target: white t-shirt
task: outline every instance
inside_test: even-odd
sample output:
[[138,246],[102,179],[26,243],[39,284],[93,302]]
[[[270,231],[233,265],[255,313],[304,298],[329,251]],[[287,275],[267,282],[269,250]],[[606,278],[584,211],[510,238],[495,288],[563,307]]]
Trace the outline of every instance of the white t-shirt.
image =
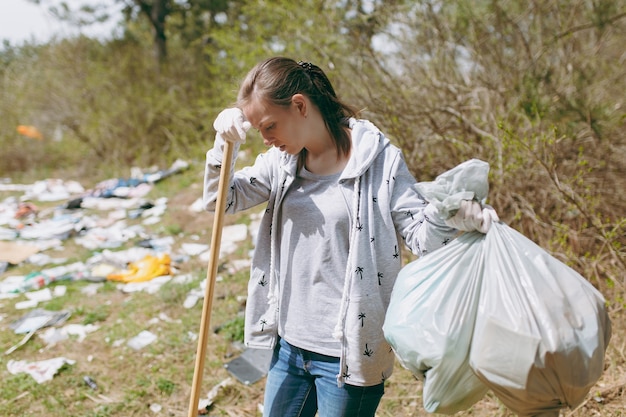
[[348,257],[350,225],[349,210],[352,190],[341,190],[338,181],[340,173],[328,176],[316,175],[303,169],[283,199],[279,215],[280,227],[280,249],[278,254],[280,299],[278,334],[292,345],[321,354],[339,357],[341,353],[341,344],[332,335],[339,313]]

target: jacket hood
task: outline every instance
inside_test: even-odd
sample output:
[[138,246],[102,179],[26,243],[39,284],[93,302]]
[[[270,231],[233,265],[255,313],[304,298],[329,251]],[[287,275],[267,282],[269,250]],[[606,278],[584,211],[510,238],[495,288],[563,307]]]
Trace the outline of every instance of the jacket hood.
[[364,174],[375,159],[390,142],[375,125],[366,120],[350,118],[349,122],[349,126],[352,130],[352,145],[350,158],[341,176],[342,179],[356,178]]

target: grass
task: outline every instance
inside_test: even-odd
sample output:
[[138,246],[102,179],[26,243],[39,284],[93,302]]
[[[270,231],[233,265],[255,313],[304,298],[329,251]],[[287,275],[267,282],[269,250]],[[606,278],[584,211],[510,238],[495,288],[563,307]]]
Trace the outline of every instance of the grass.
[[[99,326],[81,342],[74,337],[48,347],[39,336],[44,330],[39,331],[23,346],[9,355],[0,354],[0,416],[95,417],[121,417],[154,415],[187,416],[202,307],[201,301],[189,310],[182,305],[190,290],[195,289],[206,279],[206,263],[193,257],[176,264],[177,275],[190,274],[191,281],[183,283],[168,282],[155,294],[145,292],[123,293],[116,283],[107,282],[92,296],[80,291],[92,283],[78,280],[55,283],[49,286],[65,285],[68,293],[38,306],[50,310],[68,309],[72,314],[67,323]],[[247,270],[233,270],[233,260],[246,259],[252,244],[248,239],[236,252],[221,260],[215,290],[201,391],[203,397],[213,387],[231,376],[223,364],[238,355],[243,323],[242,312],[248,276]],[[168,197],[168,209],[160,223],[145,228],[154,237],[174,236],[176,249],[181,242],[209,243],[213,217],[207,213],[191,213],[188,207],[201,195],[202,165],[197,163],[188,170],[159,182],[147,198]],[[585,417],[592,416],[620,417],[626,415],[626,400],[624,396],[626,349],[622,311],[612,313],[614,335],[607,352],[605,372],[579,409],[562,411],[561,416]],[[395,374],[387,381],[386,392],[379,408],[378,417],[431,416],[422,407],[421,384],[397,363]],[[263,381],[248,386],[237,382],[220,391],[210,416],[259,416],[258,407],[263,397]],[[54,357],[65,357],[77,361],[72,365],[66,365],[48,382],[38,384],[27,374],[11,375],[6,368],[10,360],[35,361]],[[0,300],[0,346],[3,352],[23,338],[7,327],[26,312],[14,308],[15,302],[26,299],[23,294],[17,298]],[[514,416],[489,392],[483,400],[457,416]],[[47,251],[53,256],[65,256],[73,260],[85,260],[98,251],[89,251],[68,239],[61,251]],[[145,329],[157,335],[155,342],[137,352],[124,343]],[[31,272],[39,267],[23,263],[6,271],[0,278]],[[225,218],[226,224],[250,223],[252,211]],[[84,382],[85,375],[97,383],[96,391]],[[41,208],[53,207],[56,203],[41,203]],[[150,410],[157,405],[162,408],[158,414]],[[130,241],[121,249],[132,246],[136,241]]]

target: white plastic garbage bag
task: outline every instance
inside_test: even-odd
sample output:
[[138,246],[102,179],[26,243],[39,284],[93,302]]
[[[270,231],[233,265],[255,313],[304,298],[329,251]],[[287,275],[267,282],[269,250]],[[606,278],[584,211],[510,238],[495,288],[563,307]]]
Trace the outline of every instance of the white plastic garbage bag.
[[[469,352],[478,305],[483,269],[480,256],[481,246],[472,245],[484,235],[477,233],[462,235],[446,246],[406,265],[400,272],[395,283],[383,328],[385,336],[393,348],[400,363],[424,382],[422,397],[425,410],[432,413],[452,414],[466,409],[482,398],[488,389],[478,378],[469,366]],[[463,163],[440,175],[433,182],[419,182],[416,189],[437,209],[440,216],[445,219],[452,217],[458,209],[462,200],[485,201],[488,193],[488,180],[489,164],[476,158]]]
[[443,219],[447,219],[453,216],[459,208],[460,204],[462,200],[475,200],[484,204],[488,195],[489,185],[488,180],[489,164],[483,161],[476,159],[472,159],[462,163],[455,167],[441,174],[433,182],[420,182],[416,184],[418,190],[430,203],[436,207],[439,214]]
[[[446,246],[410,263],[401,270],[393,290],[383,329],[400,362],[417,376],[424,379],[423,400],[426,411],[449,414],[468,408],[490,389],[513,411],[522,416],[536,415],[578,405],[602,373],[604,356],[611,334],[611,326],[602,295],[578,273],[553,257],[533,242],[503,223],[494,223],[486,235],[478,232],[465,233]],[[451,215],[460,200],[470,195],[481,201],[486,197],[488,164],[471,159],[429,183],[420,183],[421,191],[444,217]]]
[[386,339],[393,348],[400,363],[423,382],[423,406],[426,411],[444,414],[451,414],[467,409],[484,396],[488,389],[478,378],[469,366],[469,354],[475,320],[478,309],[483,267],[482,246],[473,244],[485,235],[476,233],[462,235],[447,246],[406,265],[399,273],[392,293],[383,328]]
[[480,301],[469,358],[470,367],[507,407],[521,416],[533,416],[546,411],[567,407],[574,408],[581,403],[603,372],[604,355],[611,336],[611,324],[606,310],[604,297],[584,278],[575,271],[549,254],[526,237],[504,224],[495,224],[486,236],[475,244],[483,246],[484,268]]

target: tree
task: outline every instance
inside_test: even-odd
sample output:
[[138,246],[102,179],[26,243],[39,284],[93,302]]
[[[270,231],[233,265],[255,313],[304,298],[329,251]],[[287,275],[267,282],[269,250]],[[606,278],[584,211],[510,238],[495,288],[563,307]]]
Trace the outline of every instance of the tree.
[[[547,248],[567,254],[568,260],[586,275],[598,278],[598,285],[617,283],[624,267],[625,223],[626,201],[615,191],[625,187],[626,136],[623,127],[623,92],[626,87],[626,67],[622,66],[626,16],[623,3],[605,0],[589,1],[454,1],[422,0],[378,10],[388,16],[375,34],[354,46],[355,53],[350,54],[352,91],[363,102],[369,103],[368,110],[403,149],[409,163],[418,178],[430,178],[467,159],[477,157],[491,163],[493,188],[489,199],[522,232]],[[610,259],[615,268],[598,272],[595,266],[599,259]],[[376,40],[385,47],[376,47],[369,39]]]
[[160,63],[164,63],[167,57],[168,24],[172,21],[176,22],[177,30],[192,29],[187,32],[200,36],[206,28],[205,26],[221,13],[226,12],[230,3],[226,0],[103,0],[82,1],[77,7],[75,2],[72,8],[67,1],[47,0],[30,0],[37,4],[46,5],[52,14],[61,20],[69,22],[79,27],[115,18],[108,13],[113,3],[118,3],[121,7],[122,26],[128,31],[136,22],[139,28],[143,27],[141,21],[146,22],[151,32],[155,58]]

